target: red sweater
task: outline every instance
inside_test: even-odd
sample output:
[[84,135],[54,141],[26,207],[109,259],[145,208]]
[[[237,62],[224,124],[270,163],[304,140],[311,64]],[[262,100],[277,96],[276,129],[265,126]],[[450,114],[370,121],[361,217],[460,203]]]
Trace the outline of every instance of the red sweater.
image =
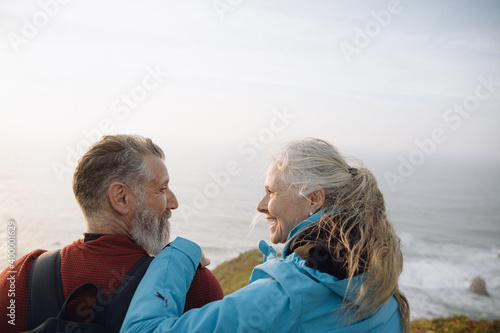
[[[75,288],[86,282],[91,282],[97,285],[107,297],[139,259],[149,254],[126,237],[117,235],[105,235],[95,240],[84,242],[81,238],[61,250],[61,275],[64,297],[67,298]],[[26,330],[27,322],[27,289],[30,269],[34,260],[45,251],[38,249],[24,256],[16,261],[13,268],[8,267],[0,275],[0,307],[2,315],[0,323],[0,332],[18,332]],[[210,302],[222,299],[223,295],[222,289],[217,279],[210,270],[205,268],[197,271],[186,297],[185,311],[202,306]],[[75,307],[69,308],[70,318],[76,320],[75,309],[77,303],[75,299]],[[15,307],[13,312],[12,300]]]

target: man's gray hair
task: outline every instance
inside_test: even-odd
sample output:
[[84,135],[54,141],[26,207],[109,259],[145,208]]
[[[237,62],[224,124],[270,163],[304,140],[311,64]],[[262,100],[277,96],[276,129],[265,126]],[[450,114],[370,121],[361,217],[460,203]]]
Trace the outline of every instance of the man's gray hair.
[[95,217],[104,205],[110,185],[115,182],[121,182],[131,188],[135,195],[142,199],[144,192],[144,185],[154,177],[144,161],[145,156],[152,155],[164,160],[164,154],[160,147],[153,143],[151,139],[136,135],[110,135],[101,137],[100,141],[91,146],[79,161],[73,177],[73,190],[77,201],[86,217],[90,218]]

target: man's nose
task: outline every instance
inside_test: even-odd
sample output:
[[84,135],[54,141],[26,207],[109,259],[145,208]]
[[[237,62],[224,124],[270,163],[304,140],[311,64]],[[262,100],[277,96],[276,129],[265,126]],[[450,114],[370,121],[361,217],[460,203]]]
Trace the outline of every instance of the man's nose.
[[171,190],[167,199],[167,209],[173,210],[178,208],[178,203],[177,199],[175,195]]

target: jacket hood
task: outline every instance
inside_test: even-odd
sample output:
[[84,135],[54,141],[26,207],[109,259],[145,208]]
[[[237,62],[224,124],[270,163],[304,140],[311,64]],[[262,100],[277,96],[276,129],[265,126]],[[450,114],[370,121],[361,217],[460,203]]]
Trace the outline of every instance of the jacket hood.
[[[356,276],[350,279],[344,279],[340,280],[335,277],[304,265],[306,270],[305,273],[315,280],[316,280],[324,286],[341,297],[346,299],[350,301],[354,301],[357,297],[359,293],[360,286],[363,281],[364,273]],[[296,254],[292,254],[292,256],[299,256]]]
[[[293,253],[282,260],[292,263],[300,270],[302,274],[307,275],[311,279],[322,285],[338,295],[342,298],[345,298],[350,301],[354,301],[357,297],[359,292],[359,285],[361,284],[364,274],[358,275],[350,279],[345,279],[341,280],[336,277],[313,268],[306,265],[306,261],[302,259],[297,253]],[[259,248],[264,255],[264,263],[272,259],[279,259],[277,254],[273,247],[269,245],[264,241],[259,242]],[[271,270],[265,269],[266,273],[277,279],[284,278],[279,276],[283,273],[278,271],[271,272]]]

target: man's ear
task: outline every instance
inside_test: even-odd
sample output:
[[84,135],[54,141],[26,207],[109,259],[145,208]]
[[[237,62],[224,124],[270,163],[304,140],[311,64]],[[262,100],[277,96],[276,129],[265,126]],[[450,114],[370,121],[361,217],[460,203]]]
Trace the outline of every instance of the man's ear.
[[321,188],[307,195],[310,201],[310,204],[311,212],[315,212],[319,210],[323,205],[325,201],[325,192],[323,188]]
[[108,194],[109,200],[111,205],[115,211],[122,215],[128,215],[132,210],[133,203],[135,202],[135,197],[129,187],[124,184],[120,182],[115,182],[111,184],[108,190]]

